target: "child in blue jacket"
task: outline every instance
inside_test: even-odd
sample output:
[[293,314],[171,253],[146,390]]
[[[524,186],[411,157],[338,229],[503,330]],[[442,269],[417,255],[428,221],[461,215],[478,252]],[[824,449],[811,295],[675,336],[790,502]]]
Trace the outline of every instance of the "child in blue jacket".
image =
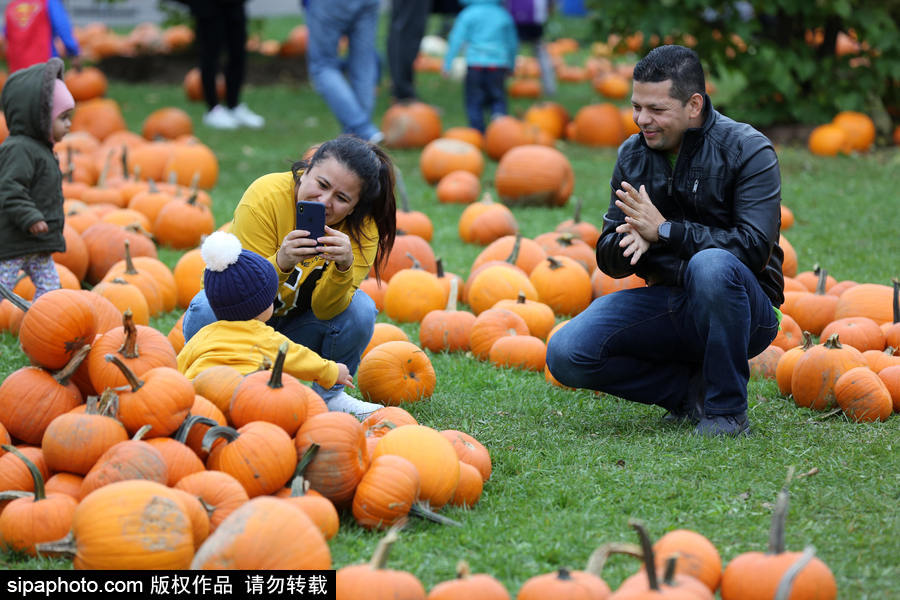
[[461,0],[464,7],[456,18],[448,40],[448,48],[443,68],[444,75],[448,73],[453,59],[464,44],[467,69],[464,87],[464,99],[469,125],[483,132],[485,128],[484,111],[488,110],[491,118],[507,113],[505,79],[514,67],[518,41],[514,22],[503,0]]

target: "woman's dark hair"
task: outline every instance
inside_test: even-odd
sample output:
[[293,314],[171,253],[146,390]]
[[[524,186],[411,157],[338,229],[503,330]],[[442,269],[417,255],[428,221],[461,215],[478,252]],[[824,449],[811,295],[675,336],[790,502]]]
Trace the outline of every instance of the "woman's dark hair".
[[665,45],[654,48],[635,65],[633,75],[634,81],[654,83],[668,80],[672,81],[670,96],[679,100],[685,105],[694,93],[705,94],[705,77],[699,57],[692,49],[677,45]]
[[374,221],[379,235],[375,263],[375,275],[380,281],[380,275],[396,236],[396,200],[394,190],[394,169],[391,159],[379,146],[350,135],[343,135],[324,142],[317,147],[311,157],[293,163],[291,170],[293,175],[295,191],[302,173],[324,159],[333,158],[355,174],[360,180],[362,185],[358,202],[355,208],[345,219],[351,239],[359,246],[364,222],[370,216]]

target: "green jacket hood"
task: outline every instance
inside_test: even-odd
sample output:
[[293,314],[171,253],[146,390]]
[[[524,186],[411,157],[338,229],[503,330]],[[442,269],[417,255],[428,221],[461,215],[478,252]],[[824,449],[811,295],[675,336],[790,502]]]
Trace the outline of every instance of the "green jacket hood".
[[21,135],[30,137],[52,146],[50,138],[51,122],[50,118],[54,80],[63,78],[64,64],[61,59],[54,57],[43,63],[39,63],[12,73],[4,85],[0,99],[10,136]]

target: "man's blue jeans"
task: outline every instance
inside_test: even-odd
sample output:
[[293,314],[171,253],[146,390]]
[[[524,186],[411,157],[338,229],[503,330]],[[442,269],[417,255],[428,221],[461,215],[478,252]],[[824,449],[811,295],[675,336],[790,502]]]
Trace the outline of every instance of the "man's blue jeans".
[[[361,290],[356,290],[349,306],[341,313],[332,319],[323,321],[316,318],[311,310],[270,319],[268,324],[293,341],[314,351],[324,358],[345,364],[352,375],[358,368],[362,353],[372,337],[377,311],[373,300]],[[185,314],[182,326],[186,342],[204,326],[217,320],[202,289],[192,300]],[[314,382],[312,388],[327,401],[333,396],[341,393],[344,385],[338,384],[326,390]]]
[[[306,8],[306,21],[309,32],[307,56],[309,73],[315,89],[321,95],[340,124],[344,133],[354,134],[364,139],[371,139],[379,130],[372,122],[378,73],[376,43],[376,35],[379,13],[379,0],[350,0],[332,1],[312,0]],[[346,59],[346,78],[342,70],[342,63],[338,53],[338,43],[344,34],[348,39],[348,53]]]
[[776,336],[778,324],[772,305],[751,271],[733,255],[725,250],[710,249],[699,252],[689,262],[684,275],[684,287],[658,286],[618,291],[595,299],[589,307],[556,332],[548,345],[547,364],[554,377],[566,386],[597,390],[636,402],[659,405],[669,410],[677,409],[685,401],[691,375],[701,368],[705,385],[705,413],[709,415],[730,415],[747,409],[748,359],[764,350]]

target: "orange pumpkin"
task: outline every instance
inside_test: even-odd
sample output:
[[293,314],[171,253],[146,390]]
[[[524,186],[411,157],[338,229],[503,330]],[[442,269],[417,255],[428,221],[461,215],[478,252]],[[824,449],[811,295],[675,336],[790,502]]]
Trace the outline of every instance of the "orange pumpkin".
[[356,488],[369,465],[363,426],[355,417],[346,413],[330,412],[311,417],[298,429],[294,442],[296,453],[303,457],[312,446],[317,446],[314,456],[305,468],[303,476],[310,483],[310,487],[330,500],[337,506],[342,508],[350,505]]
[[552,206],[564,206],[574,188],[574,176],[570,162],[564,154],[554,148],[535,144],[526,144],[512,148],[501,157],[495,175],[495,186],[500,199],[507,204],[534,204]]
[[421,152],[419,165],[423,178],[431,185],[438,183],[443,177],[454,171],[466,171],[472,174],[477,178],[481,177],[484,167],[484,159],[480,149],[467,142],[450,138],[438,138],[428,143]]
[[439,180],[435,189],[435,193],[439,202],[445,204],[469,204],[477,200],[481,191],[481,184],[479,178],[472,172],[465,170],[455,170],[447,173]]
[[893,410],[893,405],[890,393],[884,381],[872,370],[865,366],[850,369],[840,376],[834,384],[834,394],[838,405],[847,417],[856,422],[871,421],[883,421],[890,417]]
[[791,379],[791,391],[795,402],[798,406],[811,408],[815,410],[828,410],[836,404],[835,384],[841,375],[855,367],[866,366],[865,359],[859,351],[850,346],[842,346],[837,335],[834,335],[824,343],[810,348],[796,362]]
[[361,360],[357,374],[357,383],[361,394],[370,401],[395,406],[405,402],[412,402],[431,397],[436,383],[435,372],[430,360],[425,352],[411,342],[399,341],[390,341],[375,347]]
[[481,360],[488,360],[491,347],[496,340],[505,335],[528,335],[528,326],[522,317],[515,313],[506,309],[490,308],[479,314],[473,324],[470,335],[470,346],[474,355]]
[[485,482],[490,478],[492,471],[492,463],[490,454],[486,447],[470,434],[457,430],[449,429],[440,431],[440,434],[450,441],[460,461],[470,464],[476,468]]
[[356,600],[363,597],[369,600],[392,600],[400,598],[407,600],[426,600],[426,594],[423,585],[412,573],[387,569],[386,565],[391,545],[398,539],[397,528],[392,528],[380,542],[370,562],[365,564],[345,566],[337,570],[335,586],[336,592],[336,600]]
[[[290,437],[280,426],[263,421],[251,422],[236,430],[229,427],[213,427],[208,430],[203,439],[203,449],[210,452],[205,465],[210,470],[221,470],[231,475],[241,483],[250,498],[275,492],[284,487],[293,474],[297,463],[297,454]],[[214,444],[220,438],[224,438],[225,444]]]
[[582,107],[576,114],[574,118],[567,128],[567,137],[577,143],[589,146],[617,147],[625,138],[625,132],[619,110],[616,106],[610,103],[601,103]]
[[384,113],[381,124],[381,130],[384,134],[384,144],[391,148],[422,148],[432,141],[440,137],[442,126],[440,115],[434,107],[425,103],[416,101],[404,104],[400,103],[394,104]]
[[475,315],[469,311],[457,310],[457,288],[459,284],[456,279],[451,279],[446,308],[429,311],[421,320],[419,328],[419,341],[421,346],[433,352],[448,351],[448,352],[465,351],[469,349],[469,336],[475,320]]
[[152,112],[146,117],[142,125],[141,134],[148,140],[153,140],[160,138],[172,140],[182,136],[189,136],[193,134],[193,123],[191,117],[182,109],[175,107],[163,107]]

